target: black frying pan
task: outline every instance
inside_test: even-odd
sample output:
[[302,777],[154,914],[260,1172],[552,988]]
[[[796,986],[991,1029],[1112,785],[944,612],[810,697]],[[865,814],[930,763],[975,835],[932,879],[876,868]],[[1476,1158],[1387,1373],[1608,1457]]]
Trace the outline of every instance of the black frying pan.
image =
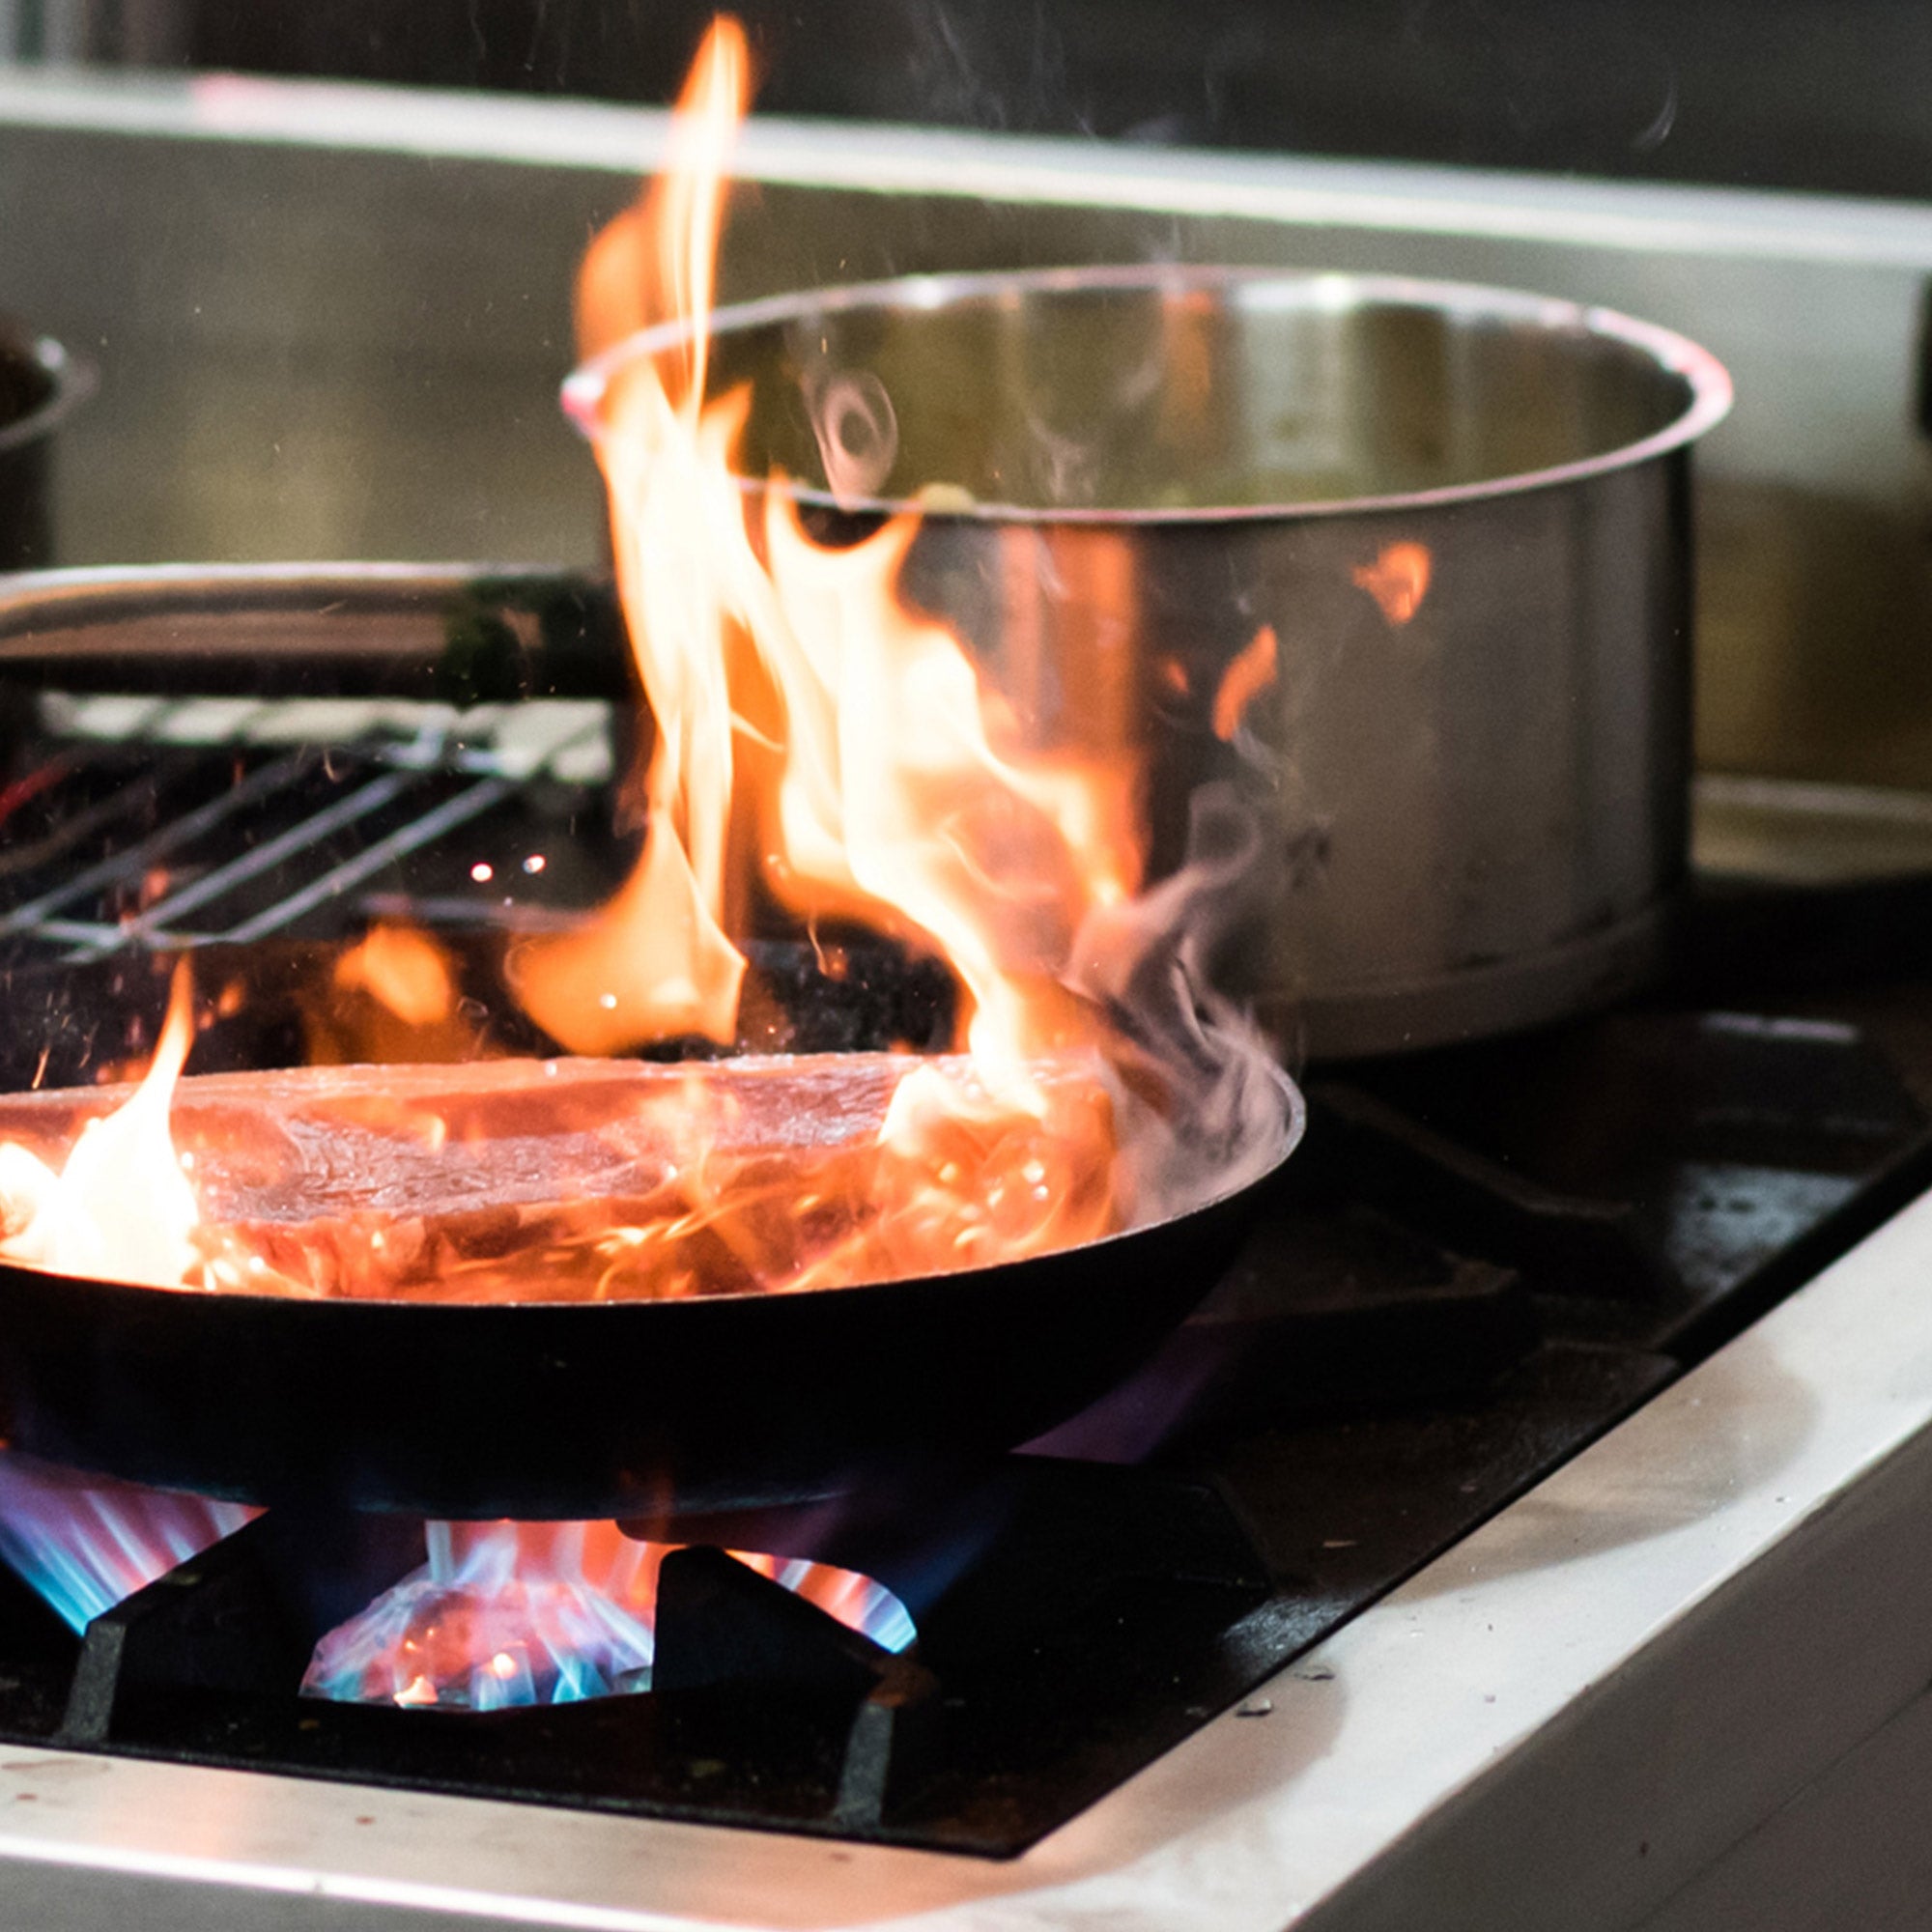
[[440,1518],[667,1518],[807,1500],[907,1469],[1009,1449],[1078,1410],[1141,1362],[1234,1260],[1264,1181],[1180,1216],[1070,1250],[986,1269],[864,1287],[661,1302],[484,1305],[293,1299],[143,1289],[0,1264],[0,1427],[10,1442],[48,1459],[141,1482],[245,1500],[386,1508]]
[[[1135,1367],[1226,1269],[1255,1207],[1259,1183],[1179,1218],[1050,1257],[953,1276],[822,1292],[656,1303],[462,1305],[210,1295],[104,1283],[0,1265],[0,1435],[46,1458],[148,1483],[245,1499],[386,1508],[440,1517],[662,1519],[810,1499],[918,1464],[954,1462],[1011,1447],[1074,1412]],[[0,598],[0,679],[25,690],[440,696],[461,704],[542,696],[618,696],[629,683],[609,587],[572,578],[430,567],[330,565],[57,574],[16,580]],[[11,1084],[69,1085],[90,1074],[60,1060],[97,1013],[145,999],[156,1017],[166,982],[142,967],[107,987],[65,966],[0,976],[10,1016],[0,1052]],[[225,1062],[219,1026],[198,1039],[197,1065],[277,1064],[262,1041],[239,1041]],[[197,953],[209,985],[239,968],[223,948]],[[253,984],[243,1017],[274,1012],[273,986]],[[894,1009],[886,1037],[920,1038],[918,1022]],[[262,949],[255,977],[275,980],[273,949]],[[52,1041],[57,1065],[34,1062]]]

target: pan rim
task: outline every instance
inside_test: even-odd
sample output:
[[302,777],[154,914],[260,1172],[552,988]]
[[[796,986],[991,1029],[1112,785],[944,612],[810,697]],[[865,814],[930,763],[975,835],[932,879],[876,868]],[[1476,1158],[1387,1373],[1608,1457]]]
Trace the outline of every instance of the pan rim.
[[[149,1308],[168,1299],[188,1307],[224,1306],[265,1321],[320,1320],[294,1311],[329,1310],[338,1324],[345,1311],[389,1311],[417,1319],[448,1311],[466,1311],[474,1318],[487,1312],[505,1320],[653,1308],[665,1311],[756,1307],[831,1296],[875,1296],[891,1291],[961,1284],[1065,1260],[1071,1255],[1094,1256],[1141,1236],[1210,1214],[1275,1178],[1296,1151],[1307,1129],[1307,1102],[1300,1087],[1284,1069],[1276,1069],[1288,1103],[1279,1145],[1267,1164],[1177,1213],[1113,1231],[1088,1241],[947,1272],[787,1290],[736,1291],[674,1299],[640,1297],[595,1300],[423,1300],[393,1296],[280,1295],[153,1286],[72,1273],[0,1255],[0,1298],[14,1276],[67,1285],[95,1298]],[[692,1314],[679,1320],[708,1319]]]

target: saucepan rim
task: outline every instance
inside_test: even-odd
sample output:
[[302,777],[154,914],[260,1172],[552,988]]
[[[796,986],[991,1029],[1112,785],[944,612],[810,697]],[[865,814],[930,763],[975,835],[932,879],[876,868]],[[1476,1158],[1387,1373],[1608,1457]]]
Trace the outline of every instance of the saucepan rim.
[[[781,295],[720,308],[709,319],[713,338],[868,308],[932,311],[972,302],[1094,292],[1239,295],[1251,304],[1260,290],[1280,306],[1336,311],[1372,306],[1417,308],[1616,342],[1686,383],[1690,400],[1673,419],[1644,438],[1562,464],[1421,490],[1261,503],[1142,507],[1048,506],[983,501],[936,507],[913,499],[841,494],[786,477],[783,490],[800,504],[852,514],[887,516],[915,510],[930,521],[1124,526],[1208,526],[1360,515],[1480,501],[1581,483],[1648,462],[1698,440],[1729,412],[1735,392],[1727,369],[1711,352],[1680,333],[1603,306],[1479,284],[1351,272],[1192,265],[1131,265],[915,275]],[[602,402],[616,372],[636,359],[676,349],[691,340],[693,325],[678,321],[651,327],[623,339],[580,365],[562,384],[562,407],[582,431],[595,440]],[[769,488],[766,477],[740,477],[748,491]]]

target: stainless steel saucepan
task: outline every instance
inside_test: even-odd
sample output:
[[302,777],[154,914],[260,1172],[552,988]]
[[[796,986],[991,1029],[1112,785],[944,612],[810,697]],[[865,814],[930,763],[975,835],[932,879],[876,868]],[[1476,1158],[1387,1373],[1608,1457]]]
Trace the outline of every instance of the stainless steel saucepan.
[[[1497,290],[1350,275],[1149,267],[914,279],[773,299],[715,316],[711,383],[753,387],[742,469],[753,491],[777,465],[820,532],[846,539],[917,500],[926,513],[901,588],[955,627],[1037,744],[1140,759],[1148,770],[1155,868],[1179,861],[1188,795],[1205,780],[1233,778],[1263,799],[1283,864],[1270,929],[1246,969],[1251,992],[1299,1014],[1309,1051],[1324,1058],[1389,1051],[1536,1023],[1629,991],[1660,965],[1686,863],[1690,724],[1690,445],[1727,412],[1731,385],[1716,359],[1681,336],[1601,310]],[[565,398],[587,424],[621,362],[675,347],[677,329],[638,336],[577,373]]]

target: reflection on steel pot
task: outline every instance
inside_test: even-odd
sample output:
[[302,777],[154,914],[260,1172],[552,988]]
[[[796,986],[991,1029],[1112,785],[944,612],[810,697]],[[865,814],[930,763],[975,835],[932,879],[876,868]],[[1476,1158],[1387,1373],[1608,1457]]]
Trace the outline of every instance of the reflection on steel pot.
[[[1659,964],[1685,865],[1689,752],[1689,445],[1728,409],[1728,377],[1683,337],[1597,309],[1480,288],[1330,274],[1147,267],[931,278],[776,298],[714,317],[713,389],[752,384],[744,474],[782,470],[821,536],[852,536],[920,497],[926,514],[901,588],[955,627],[1038,743],[1141,758],[1148,769],[1155,869],[1177,861],[1189,793],[1206,780],[1231,777],[1264,799],[1284,868],[1270,930],[1247,969],[1253,992],[1300,1013],[1311,1052],[1329,1057],[1391,1050],[1534,1023],[1627,991]],[[615,366],[676,341],[675,327],[639,336],[576,374],[565,399],[588,422]]]
[[91,385],[89,374],[57,344],[0,318],[0,572],[43,567],[53,560],[51,506],[51,442],[54,428]]

